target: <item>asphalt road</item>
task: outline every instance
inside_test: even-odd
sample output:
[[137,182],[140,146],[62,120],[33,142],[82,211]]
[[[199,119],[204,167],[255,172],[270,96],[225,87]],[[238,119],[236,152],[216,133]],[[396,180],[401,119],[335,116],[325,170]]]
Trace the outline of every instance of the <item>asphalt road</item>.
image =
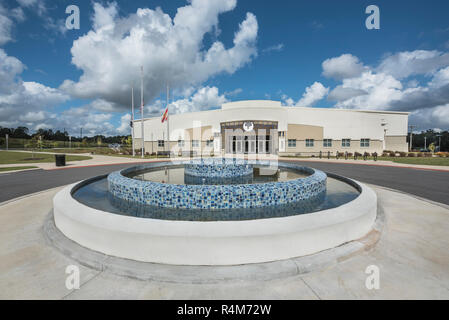
[[[449,172],[405,168],[362,165],[358,165],[341,163],[305,162],[298,161],[299,163],[322,170],[351,178],[371,184],[382,186],[412,194],[434,201],[449,205]],[[70,168],[58,170],[37,170],[0,174],[0,202],[6,201],[24,195],[68,184],[91,177],[107,173],[124,168],[132,166],[133,164],[112,165],[92,167],[76,168]]]

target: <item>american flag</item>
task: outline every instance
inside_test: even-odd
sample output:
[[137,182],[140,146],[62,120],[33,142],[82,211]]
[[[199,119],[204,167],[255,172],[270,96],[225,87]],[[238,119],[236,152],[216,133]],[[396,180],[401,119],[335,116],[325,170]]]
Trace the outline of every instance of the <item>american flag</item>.
[[168,107],[167,107],[164,112],[162,116],[161,122],[164,123],[167,119],[168,121]]

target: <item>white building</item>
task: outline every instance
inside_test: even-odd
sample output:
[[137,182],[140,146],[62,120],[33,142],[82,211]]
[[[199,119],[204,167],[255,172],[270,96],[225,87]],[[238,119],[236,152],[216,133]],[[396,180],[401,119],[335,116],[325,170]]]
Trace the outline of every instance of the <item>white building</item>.
[[[205,154],[256,153],[264,153],[284,155],[312,155],[321,152],[334,154],[338,152],[380,153],[384,150],[407,151],[408,146],[406,140],[408,124],[408,112],[375,111],[321,108],[290,107],[282,106],[280,101],[260,100],[249,100],[222,104],[221,109],[181,114],[169,115],[169,143],[167,139],[167,122],[161,123],[161,117],[144,119],[145,153],[151,153],[171,151],[176,155],[186,151]],[[134,126],[135,149],[141,148],[142,139],[141,132],[141,120],[135,120]]]

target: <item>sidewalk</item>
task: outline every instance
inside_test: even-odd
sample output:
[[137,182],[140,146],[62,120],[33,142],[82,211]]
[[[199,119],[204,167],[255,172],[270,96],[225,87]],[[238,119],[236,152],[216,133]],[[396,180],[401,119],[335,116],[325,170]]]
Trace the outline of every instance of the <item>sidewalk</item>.
[[[71,161],[67,163],[65,167],[56,167],[54,162],[47,163],[5,164],[0,164],[0,168],[23,166],[35,166],[41,169],[48,170],[74,168],[78,167],[112,165],[119,164],[145,163],[157,161],[168,161],[171,159],[165,158],[143,158],[120,156],[98,155],[87,153],[66,153],[66,155],[83,156],[89,156],[93,158],[88,160]],[[256,159],[287,161],[316,162],[333,163],[377,166],[398,167],[439,171],[449,171],[449,166],[443,166],[421,165],[397,163],[390,161],[359,160],[347,159],[349,160],[341,159],[338,160],[334,159],[305,158],[283,157],[259,157]],[[59,154],[61,153],[45,152],[35,152],[36,154],[40,153],[53,154]],[[177,160],[188,160],[191,158],[174,158]],[[29,151],[16,151],[19,152],[31,152]],[[34,169],[24,169],[27,170],[36,170]],[[22,171],[21,169],[14,172]]]
[[[449,208],[421,200],[409,195],[372,186],[377,194],[387,220],[379,242],[369,251],[361,252],[344,261],[303,274],[263,281],[257,280],[237,280],[206,284],[166,282],[151,280],[146,281],[117,275],[107,269],[99,270],[83,265],[52,247],[45,238],[42,226],[52,206],[53,195],[63,187],[53,189],[0,205],[0,299],[222,299],[226,300],[233,299],[449,299],[449,252],[447,248],[449,244]],[[80,266],[80,290],[68,290],[65,285],[67,275],[65,271],[68,265]],[[371,265],[378,266],[380,274],[380,286],[378,290],[368,290],[365,285],[367,275],[364,270]],[[261,272],[268,272],[269,264],[261,268]],[[174,271],[167,264],[166,269],[167,275]],[[218,267],[215,272],[220,273],[222,269]]]
[[449,171],[449,166],[443,166],[423,165],[411,164],[395,163],[397,162],[378,160],[379,161],[369,160],[365,160],[361,159],[359,160],[347,159],[349,160],[342,159],[336,160],[338,159],[329,159],[325,158],[321,159],[317,158],[302,158],[284,157],[280,157],[279,160],[286,161],[322,162],[327,163],[353,164],[360,165],[382,166],[393,167],[398,167],[409,168],[430,170],[441,171]]
[[[27,166],[34,166],[38,169],[50,170],[57,169],[71,168],[88,166],[111,165],[115,164],[138,163],[149,162],[157,160],[162,160],[165,158],[153,159],[132,158],[116,156],[98,155],[87,153],[65,153],[65,155],[82,156],[87,156],[92,157],[92,159],[86,160],[82,160],[66,162],[66,167],[56,167],[55,162],[39,163],[26,163],[4,164],[0,164],[0,168],[10,167]],[[47,154],[53,154],[57,155],[62,153],[46,152],[33,152],[36,154],[42,153]],[[30,151],[14,150],[14,152],[18,152],[31,153]],[[24,169],[27,170],[37,170],[35,169]],[[14,172],[24,171],[22,170],[18,170]]]

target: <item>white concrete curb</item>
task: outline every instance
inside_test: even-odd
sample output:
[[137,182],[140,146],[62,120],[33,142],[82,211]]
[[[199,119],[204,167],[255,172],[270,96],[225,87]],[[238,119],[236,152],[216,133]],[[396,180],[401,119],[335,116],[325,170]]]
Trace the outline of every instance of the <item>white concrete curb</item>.
[[231,265],[266,262],[307,255],[338,246],[344,243],[361,238],[371,231],[376,217],[377,209],[377,197],[374,191],[363,184],[359,184],[363,192],[355,200],[336,208],[308,214],[278,218],[238,221],[197,222],[193,221],[172,221],[123,216],[97,210],[86,206],[73,199],[70,192],[76,184],[69,185],[58,193],[53,199],[55,224],[64,235],[83,246],[105,254],[139,261],[183,265]]

